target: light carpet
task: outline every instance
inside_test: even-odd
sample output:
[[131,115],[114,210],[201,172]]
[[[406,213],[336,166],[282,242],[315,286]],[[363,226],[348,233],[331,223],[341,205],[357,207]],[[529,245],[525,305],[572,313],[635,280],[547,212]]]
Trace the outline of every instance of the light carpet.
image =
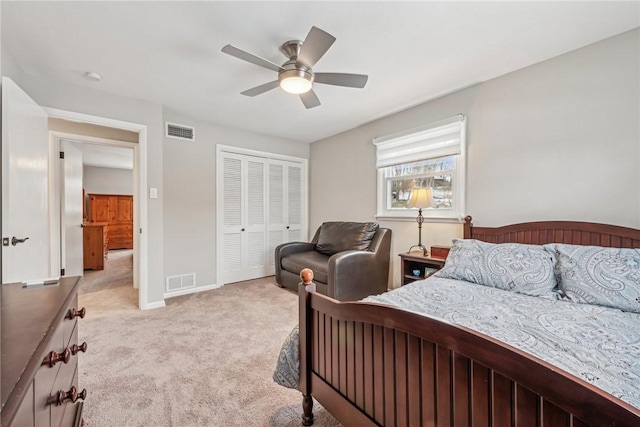
[[[104,272],[86,272],[80,291],[79,304],[87,309],[87,316],[79,322],[79,340],[88,342],[88,351],[79,358],[79,384],[89,392],[84,407],[85,425],[89,427],[114,426],[300,426],[302,417],[301,394],[297,391],[284,388],[273,382],[272,373],[283,341],[297,322],[297,294],[276,286],[273,277],[231,284],[215,290],[168,299],[164,308],[142,311],[137,309],[137,290],[132,288],[131,271],[131,251],[111,252]],[[340,427],[339,423],[316,402],[314,407],[315,425],[319,427]]]

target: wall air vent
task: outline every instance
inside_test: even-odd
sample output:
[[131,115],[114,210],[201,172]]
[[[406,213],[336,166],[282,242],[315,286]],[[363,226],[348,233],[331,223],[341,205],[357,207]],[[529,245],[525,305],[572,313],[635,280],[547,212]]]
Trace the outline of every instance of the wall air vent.
[[174,138],[178,139],[191,141],[195,141],[195,129],[192,127],[166,122],[166,137]]
[[167,293],[179,291],[190,288],[194,288],[196,282],[195,273],[186,274],[174,276],[168,276],[166,279],[166,291]]

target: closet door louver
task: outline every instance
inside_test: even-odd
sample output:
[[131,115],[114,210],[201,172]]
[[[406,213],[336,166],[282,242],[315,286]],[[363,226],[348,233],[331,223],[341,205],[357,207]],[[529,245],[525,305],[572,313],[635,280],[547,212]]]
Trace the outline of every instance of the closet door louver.
[[223,167],[223,220],[224,230],[222,256],[223,273],[222,278],[224,283],[229,283],[261,277],[268,276],[266,262],[266,199],[265,160],[256,158],[229,153],[225,153],[222,163]]
[[268,247],[267,251],[269,274],[275,274],[275,258],[274,254],[276,246],[285,242],[307,240],[301,233],[303,210],[303,196],[302,192],[303,186],[303,174],[302,167],[299,163],[268,159]]
[[269,203],[268,213],[268,250],[267,248],[268,263],[270,274],[275,274],[275,259],[274,254],[276,246],[284,242],[286,231],[285,226],[284,191],[285,187],[284,176],[284,163],[270,160],[268,166],[268,189]]
[[287,202],[288,226],[288,241],[302,241],[303,237],[301,233],[303,220],[303,196],[302,198],[303,184],[302,167],[298,164],[291,164],[287,166],[288,171]]
[[264,160],[247,160],[247,189],[245,193],[247,198],[246,223],[246,267],[249,269],[258,269],[255,274],[261,274],[254,277],[262,277],[265,275],[263,270],[266,262],[265,251],[266,236],[265,215],[265,195],[265,164]]
[[[224,242],[223,265],[225,276],[236,274],[242,269],[242,244],[241,239],[242,208],[241,197],[242,199],[241,185],[241,159],[226,157],[223,160],[223,198],[224,208],[223,212],[224,236]],[[226,283],[227,277],[224,278]]]

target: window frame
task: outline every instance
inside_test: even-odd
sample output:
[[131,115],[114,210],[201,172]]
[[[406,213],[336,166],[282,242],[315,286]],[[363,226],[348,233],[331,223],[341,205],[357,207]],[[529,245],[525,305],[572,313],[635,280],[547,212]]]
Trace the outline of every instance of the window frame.
[[[452,173],[452,208],[430,209],[423,209],[422,213],[425,221],[430,222],[460,222],[464,218],[466,197],[466,116],[460,115],[401,133],[401,137],[412,138],[412,136],[440,126],[444,123],[450,123],[456,119],[461,121],[459,154],[450,154],[454,159],[454,169],[450,171],[421,174],[419,176],[430,176]],[[417,208],[388,208],[391,195],[391,181],[401,177],[386,176],[390,166],[377,168],[377,207],[376,220],[415,221],[417,214]],[[436,155],[429,157],[425,157],[418,160],[414,160],[399,164],[408,164],[423,160],[434,159],[447,156]],[[410,175],[406,179],[416,179],[419,175]],[[374,143],[378,140],[391,138],[390,137],[374,138]]]

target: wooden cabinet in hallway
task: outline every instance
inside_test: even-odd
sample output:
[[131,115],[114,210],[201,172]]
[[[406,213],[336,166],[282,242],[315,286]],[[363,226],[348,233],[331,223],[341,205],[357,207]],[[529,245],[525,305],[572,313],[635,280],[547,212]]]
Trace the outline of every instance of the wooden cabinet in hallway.
[[108,224],[104,223],[88,223],[84,225],[83,232],[83,260],[84,270],[104,270],[104,263],[108,253]]
[[108,249],[133,249],[133,196],[129,195],[93,194],[89,194],[88,223],[108,223]]

